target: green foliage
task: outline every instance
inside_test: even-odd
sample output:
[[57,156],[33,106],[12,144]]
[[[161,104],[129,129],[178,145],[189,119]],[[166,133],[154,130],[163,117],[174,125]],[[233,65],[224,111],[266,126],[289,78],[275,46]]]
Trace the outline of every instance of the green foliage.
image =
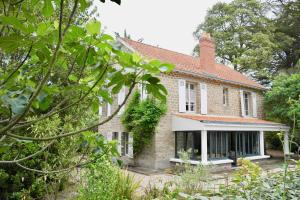
[[269,132],[271,133],[266,132],[264,136],[265,136],[266,148],[269,149],[278,150],[282,150],[283,148],[282,142],[276,133],[274,136],[274,132]]
[[[15,199],[21,199],[25,195],[27,199],[33,198],[38,199],[42,199],[46,194],[51,195],[56,193],[63,188],[69,176],[63,171],[59,173],[39,173],[32,171],[26,170],[13,163],[11,164],[1,164],[0,167],[1,175],[6,179],[0,179],[4,182],[0,186],[0,199],[4,199],[8,198]],[[104,140],[100,145],[99,140],[95,140],[95,135],[90,132],[86,132],[80,137],[69,137],[63,140],[56,142],[43,152],[39,154],[31,159],[20,162],[21,165],[31,169],[47,171],[59,170],[74,166],[76,165],[79,152],[89,154],[99,147],[104,148]],[[31,125],[28,131],[28,135],[33,135],[42,137],[46,134],[49,136],[55,135],[62,129],[67,131],[71,131],[77,128],[83,127],[90,122],[95,120],[95,116],[93,112],[87,111],[76,119],[72,114],[74,111],[63,117],[56,115],[44,120]],[[7,150],[0,153],[1,160],[12,160],[26,157],[38,151],[46,145],[45,143],[34,142],[30,141],[18,141],[11,139],[6,141],[8,146]]]
[[[91,0],[44,0],[40,1],[34,0],[10,1],[3,1],[0,5],[0,66],[0,165],[1,177],[0,194],[0,199],[31,199],[42,199],[46,193],[54,193],[61,188],[68,177],[67,173],[85,161],[90,162],[94,161],[88,155],[97,153],[110,155],[116,152],[115,144],[107,143],[92,131],[98,128],[99,122],[98,109],[100,104],[108,102],[112,103],[112,95],[117,94],[123,86],[134,89],[136,82],[146,82],[148,93],[162,100],[166,101],[166,90],[155,76],[160,73],[172,70],[173,66],[152,60],[147,62],[137,55],[124,50],[114,38],[104,33],[100,22],[90,19],[92,15]],[[31,156],[32,158],[19,161],[13,161]],[[53,173],[65,170],[64,173]],[[111,0],[119,4],[121,1]],[[82,160],[81,155],[86,157]]]
[[149,184],[146,188],[145,187],[144,194],[141,199],[144,200],[150,200],[157,199],[170,200],[177,199],[178,197],[179,191],[177,188],[173,188],[171,187],[176,186],[174,182],[171,181],[169,182],[164,183],[162,188],[160,188],[153,184],[154,185]]
[[[176,166],[175,171],[177,176],[173,179],[166,182],[162,184],[162,183],[157,186],[153,184],[149,184],[145,189],[145,195],[141,198],[146,200],[155,199],[162,199],[166,200],[177,199],[186,199],[191,195],[194,195],[199,193],[204,194],[210,194],[209,187],[209,176],[210,174],[207,167],[201,164],[197,165],[192,165],[189,161],[189,153],[182,151],[180,154],[180,158],[183,162],[177,165]],[[181,194],[185,194],[183,195],[187,197],[181,197]],[[188,198],[189,200],[194,198]]]
[[259,166],[248,161],[242,160],[242,168],[240,169],[234,174],[233,183],[228,185],[221,188],[219,195],[227,199],[268,199],[272,200],[279,199],[300,199],[300,172],[298,167],[294,170],[288,170],[286,174],[283,172],[271,173],[263,174]]
[[182,161],[177,167],[179,170],[178,176],[179,175],[178,179],[176,182],[177,188],[178,186],[179,191],[189,194],[202,193],[206,191],[207,189],[209,176],[209,172],[207,167],[201,164],[196,165],[192,165],[189,161],[190,156],[188,152],[183,151],[179,153],[179,156]]
[[300,140],[299,129],[300,131],[300,74],[287,75],[280,76],[275,79],[271,90],[266,93],[264,101],[264,107],[266,111],[266,116],[268,119],[276,121],[287,124],[293,128],[295,125],[295,135],[292,136],[295,137],[295,141],[299,144]]
[[[279,72],[283,71],[291,73],[299,72],[300,67],[299,62],[299,38],[300,19],[299,15],[300,7],[300,1],[281,1],[277,0],[273,1],[243,0],[234,0],[227,3],[221,2],[217,3],[209,10],[203,23],[199,25],[194,33],[194,37],[198,39],[203,31],[211,34],[215,40],[216,44],[216,53],[222,63],[233,65],[236,70],[250,74],[254,78],[264,84],[269,84],[272,80]],[[198,54],[198,46],[196,46],[193,53]],[[274,12],[274,16],[269,14]]]
[[152,138],[155,133],[155,129],[160,119],[166,112],[166,107],[164,102],[159,102],[152,98],[148,98],[144,101],[140,101],[140,94],[136,91],[133,96],[124,113],[122,117],[122,122],[129,133],[132,134],[133,140],[133,145],[134,153],[137,154],[143,150],[144,146],[150,143]]
[[[89,103],[97,113],[99,98],[104,100],[100,103],[112,101],[111,95],[118,93],[123,86],[130,88],[139,82],[145,82],[148,92],[155,97],[166,101],[166,89],[154,75],[172,70],[173,66],[153,60],[146,62],[138,55],[125,51],[114,38],[104,33],[101,29],[101,22],[94,20],[89,20],[90,15],[89,8],[91,1],[86,0],[66,1],[52,1],[48,0],[38,1],[25,0],[18,2],[18,9],[14,3],[9,7],[10,2],[1,4],[1,9],[7,9],[1,17],[0,34],[0,46],[1,52],[0,67],[0,120],[0,134],[21,139],[33,140],[37,138],[26,138],[25,134],[16,130],[22,120],[33,117],[38,118],[33,121],[22,121],[22,127],[27,127],[39,120],[43,120],[54,113],[62,113],[82,103]],[[96,122],[89,129],[96,128],[100,123]],[[57,135],[68,135],[63,130]],[[15,10],[19,11],[16,18]],[[78,130],[78,134],[85,130]]]
[[256,187],[258,183],[260,175],[261,175],[262,169],[257,165],[248,160],[243,159],[239,159],[238,161],[238,165],[240,165],[240,169],[233,174],[233,178],[232,182],[237,183],[237,184],[241,183],[242,190],[250,190]]
[[134,199],[135,193],[139,186],[139,183],[135,182],[134,177],[127,172],[123,171],[116,166],[107,159],[103,157],[102,159],[98,159],[95,163],[88,165],[86,173],[83,177],[83,181],[82,185],[80,189],[78,200],[96,200],[100,198],[104,200],[129,200]]
[[[268,118],[289,124],[293,127],[294,119],[300,120],[300,74],[295,74],[293,75],[283,75],[276,78],[273,83],[272,89],[267,92],[265,96],[265,103],[264,105],[267,112],[266,113]],[[300,121],[296,121],[297,125],[296,127],[300,128]]]

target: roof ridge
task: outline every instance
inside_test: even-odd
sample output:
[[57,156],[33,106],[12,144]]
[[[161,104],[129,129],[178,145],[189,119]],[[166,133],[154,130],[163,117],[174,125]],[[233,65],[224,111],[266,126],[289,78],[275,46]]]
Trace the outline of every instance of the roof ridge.
[[133,42],[139,43],[143,45],[145,45],[156,48],[163,50],[164,50],[175,53],[190,57],[194,59],[196,59],[199,57],[194,57],[194,56],[183,53],[168,49],[157,46],[156,46],[149,44],[145,43],[130,39],[122,37],[120,37],[123,41],[124,39],[126,43],[126,40],[129,40]]

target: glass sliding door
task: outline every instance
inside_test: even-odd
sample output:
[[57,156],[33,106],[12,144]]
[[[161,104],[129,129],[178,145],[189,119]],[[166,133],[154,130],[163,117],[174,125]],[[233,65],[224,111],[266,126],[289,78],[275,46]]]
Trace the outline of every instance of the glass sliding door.
[[175,157],[178,158],[180,157],[180,152],[186,152],[189,154],[189,158],[193,160],[201,160],[201,132],[175,132]]
[[[224,159],[229,158],[234,160],[239,157],[243,157],[250,156],[259,155],[260,151],[259,136],[259,132],[255,131],[241,131],[243,132],[235,131],[207,131],[207,154],[208,160]],[[194,132],[182,131],[184,132],[175,132],[175,157],[178,158],[180,157],[180,152],[183,151],[188,152],[190,160],[201,160],[201,132],[196,131]]]
[[208,154],[208,158],[211,160],[218,159],[227,158],[228,156],[228,148],[229,132],[221,131],[208,131],[207,144],[208,149],[207,150]]
[[259,155],[259,132],[252,131],[249,131],[245,132],[236,132],[237,140],[237,155],[240,157],[242,157],[254,155]]

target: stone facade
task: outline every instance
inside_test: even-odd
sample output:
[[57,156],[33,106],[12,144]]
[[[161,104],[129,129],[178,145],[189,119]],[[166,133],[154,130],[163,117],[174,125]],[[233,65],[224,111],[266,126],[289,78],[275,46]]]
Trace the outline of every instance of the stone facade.
[[[207,84],[207,98],[208,106],[207,104],[208,111],[207,115],[226,116],[232,116],[241,117],[241,107],[240,90],[255,92],[257,96],[257,117],[262,119],[263,115],[262,94],[261,90],[257,90],[232,84],[210,80],[191,75],[187,75],[175,72],[170,74],[161,74],[159,78],[168,91],[167,104],[167,108],[168,110],[165,116],[163,116],[157,128],[151,144],[147,146],[141,154],[134,159],[135,164],[144,167],[159,169],[171,166],[169,159],[175,157],[175,134],[171,131],[172,121],[172,115],[178,113],[179,101],[178,79],[183,79],[190,83],[194,83],[196,87],[196,107],[195,114],[200,114],[200,88],[199,86],[200,82]],[[99,127],[99,132],[107,136],[107,133],[116,132],[125,132],[124,128],[120,120],[120,116],[117,116],[108,123],[103,126]],[[230,103],[226,106],[223,105],[223,87],[228,88],[228,101]],[[117,100],[115,100],[111,106],[112,113],[117,106]],[[103,105],[103,117],[106,117],[106,109]]]

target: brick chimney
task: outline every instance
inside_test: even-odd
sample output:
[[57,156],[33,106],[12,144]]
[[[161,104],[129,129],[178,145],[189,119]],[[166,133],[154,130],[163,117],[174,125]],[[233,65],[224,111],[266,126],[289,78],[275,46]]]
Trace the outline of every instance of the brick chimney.
[[215,44],[213,39],[210,35],[209,33],[205,33],[205,32],[201,35],[199,43],[200,55],[200,64],[202,69],[209,69],[214,67],[215,65]]

